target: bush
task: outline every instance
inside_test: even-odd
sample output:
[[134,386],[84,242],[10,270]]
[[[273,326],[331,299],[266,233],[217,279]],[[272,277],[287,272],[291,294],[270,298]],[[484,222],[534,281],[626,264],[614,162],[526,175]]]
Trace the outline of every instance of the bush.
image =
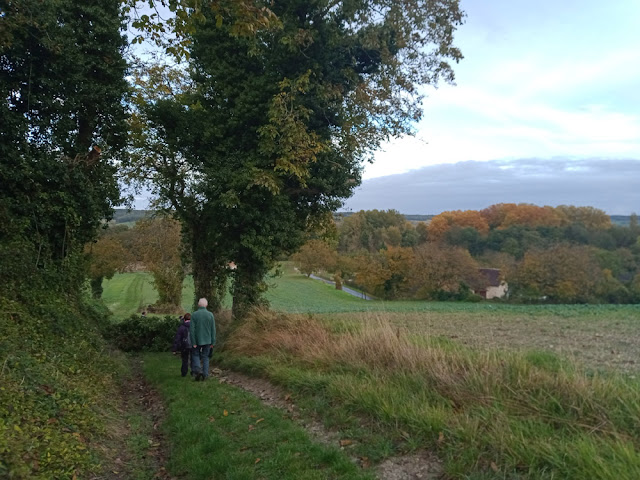
[[118,348],[123,351],[129,352],[146,351],[166,351],[170,349],[180,320],[174,316],[167,315],[163,317],[142,317],[139,315],[135,314],[119,323],[110,325],[106,328],[105,337],[113,343]]

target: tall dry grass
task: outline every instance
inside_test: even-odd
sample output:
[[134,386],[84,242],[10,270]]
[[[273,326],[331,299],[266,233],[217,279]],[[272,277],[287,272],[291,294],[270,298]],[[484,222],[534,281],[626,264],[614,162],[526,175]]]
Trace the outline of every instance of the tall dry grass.
[[443,346],[426,338],[420,342],[405,329],[396,327],[381,313],[373,314],[357,329],[333,333],[327,325],[308,315],[294,315],[258,310],[237,327],[226,341],[225,350],[242,356],[266,356],[287,360],[298,364],[364,370],[380,376],[409,376],[422,382],[424,387],[436,392],[459,414],[469,408],[484,406],[518,418],[531,418],[570,432],[589,432],[631,441],[637,445],[640,437],[640,400],[637,387],[615,376],[586,375],[569,362],[550,368],[532,363],[524,354],[495,351],[472,351],[461,346],[449,345]]

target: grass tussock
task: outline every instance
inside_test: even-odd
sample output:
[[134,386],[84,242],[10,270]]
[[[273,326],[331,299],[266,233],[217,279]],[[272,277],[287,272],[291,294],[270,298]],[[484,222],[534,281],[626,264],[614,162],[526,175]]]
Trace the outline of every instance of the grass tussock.
[[[561,478],[589,478],[596,471],[603,472],[596,478],[640,478],[640,388],[637,382],[613,375],[588,375],[570,362],[544,352],[516,353],[470,350],[454,343],[410,334],[407,330],[393,326],[382,314],[373,314],[358,328],[336,329],[310,316],[292,315],[257,310],[230,335],[224,349],[233,356],[255,357],[260,356],[306,369],[320,367],[324,371],[355,372],[337,379],[328,390],[354,408],[389,423],[400,423],[450,456],[449,473],[455,476],[469,470],[498,465],[502,476],[508,471],[519,478],[553,478],[545,475],[554,474]],[[437,429],[445,431],[438,441],[429,437],[440,433]]]

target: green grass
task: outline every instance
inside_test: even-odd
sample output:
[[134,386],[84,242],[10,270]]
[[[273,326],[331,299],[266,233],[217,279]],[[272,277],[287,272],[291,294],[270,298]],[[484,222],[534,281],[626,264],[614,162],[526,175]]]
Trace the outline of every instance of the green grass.
[[[321,314],[320,324],[333,336],[330,345],[339,343],[344,335],[357,335],[381,318],[391,324],[388,339],[405,338],[406,358],[393,349],[376,353],[377,339],[370,336],[368,344],[343,349],[343,356],[303,357],[318,348],[318,338],[291,340],[294,353],[281,349],[283,335],[260,356],[227,351],[217,358],[228,366],[270,379],[297,393],[296,403],[321,416],[327,426],[339,429],[356,440],[352,453],[376,462],[390,455],[425,448],[436,451],[445,462],[449,477],[464,479],[640,479],[640,386],[632,374],[625,378],[609,373],[602,375],[583,371],[562,355],[550,351],[550,343],[561,344],[577,337],[576,347],[594,353],[595,365],[601,365],[598,355],[613,356],[609,343],[613,335],[619,335],[620,346],[635,352],[640,325],[640,307],[608,305],[520,305],[477,303],[397,302],[365,301],[291,271],[272,281],[276,286],[267,294],[275,311]],[[173,444],[169,467],[173,474],[196,478],[352,478],[332,461],[316,463],[330,454],[292,447],[280,434],[305,436],[287,429],[296,427],[278,412],[265,413],[258,400],[225,384],[186,382],[178,376],[179,364],[165,361],[166,356],[146,355],[145,374],[156,384],[168,403],[166,431]],[[206,448],[211,461],[182,451],[199,433]],[[120,279],[123,293],[139,291],[134,273]],[[292,458],[305,458],[304,465],[320,465],[320,470],[309,472],[295,462],[286,467]],[[500,352],[521,341],[525,353]],[[429,350],[435,361],[425,361],[413,348]],[[253,415],[264,418],[258,437]],[[264,321],[265,334],[273,331],[274,324],[268,319]],[[185,286],[185,297],[191,302],[190,286]],[[418,357],[418,368],[406,367]],[[249,338],[249,346],[260,342]],[[219,412],[235,412],[226,417]]]
[[339,448],[314,443],[303,429],[284,416],[281,410],[264,406],[257,398],[234,387],[219,383],[213,378],[206,382],[194,382],[188,377],[182,378],[179,373],[180,363],[178,359],[168,360],[168,354],[146,354],[144,358],[144,373],[165,399],[167,417],[162,428],[171,442],[170,456],[167,467],[172,474],[193,480],[217,478],[234,479],[319,479],[372,479],[372,474],[360,470]]
[[[154,303],[159,299],[153,283],[153,278],[151,274],[146,272],[136,272],[134,273],[127,273],[117,274],[111,279],[103,281],[103,291],[102,298],[104,303],[117,319],[125,318],[135,313],[139,313],[149,305]],[[192,311],[193,303],[193,278],[189,275],[185,280],[183,285],[182,300],[182,308],[187,312]]]
[[[484,302],[478,303],[452,302],[364,300],[335,289],[333,286],[287,269],[284,275],[269,280],[270,288],[266,295],[272,309],[292,313],[312,313],[321,314],[363,312],[464,314],[480,314],[489,316],[500,315],[535,317],[552,315],[561,318],[572,318],[578,316],[585,319],[606,317],[612,319],[640,318],[640,305],[520,305]],[[155,302],[157,298],[150,274],[143,272],[118,274],[103,283],[103,300],[116,317],[121,318],[140,311],[142,307]],[[182,307],[187,311],[191,311],[193,304],[193,279],[189,275],[185,280],[183,288]],[[224,304],[229,308],[231,299],[226,298]]]
[[452,313],[493,315],[497,314],[512,315],[541,316],[553,315],[560,317],[608,317],[625,318],[630,315],[640,318],[640,305],[523,305],[483,302],[477,303],[455,302],[364,300],[335,289],[335,287],[294,272],[290,265],[285,264],[284,275],[270,280],[270,288],[266,295],[272,309],[292,313],[314,313],[318,314],[362,312],[414,313],[427,312],[448,314]]

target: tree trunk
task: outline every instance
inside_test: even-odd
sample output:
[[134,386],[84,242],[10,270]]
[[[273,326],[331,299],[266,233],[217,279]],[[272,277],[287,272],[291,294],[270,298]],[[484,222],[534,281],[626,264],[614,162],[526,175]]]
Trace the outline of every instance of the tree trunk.
[[222,303],[227,290],[228,269],[225,262],[215,257],[215,252],[210,248],[199,234],[200,233],[197,228],[192,227],[191,235],[192,255],[192,268],[194,283],[194,309],[197,308],[197,303],[200,298],[206,298],[208,302],[208,309],[215,313],[219,312],[222,308]]
[[91,279],[90,282],[91,289],[93,298],[97,299],[101,298],[101,297],[103,290],[102,285],[103,279],[102,275],[101,277]]
[[269,304],[262,296],[266,289],[266,285],[264,281],[264,277],[267,272],[266,269],[260,266],[245,264],[238,264],[235,274],[233,286],[233,294],[232,315],[234,319],[239,319],[243,317],[253,308],[259,306],[265,306]]

